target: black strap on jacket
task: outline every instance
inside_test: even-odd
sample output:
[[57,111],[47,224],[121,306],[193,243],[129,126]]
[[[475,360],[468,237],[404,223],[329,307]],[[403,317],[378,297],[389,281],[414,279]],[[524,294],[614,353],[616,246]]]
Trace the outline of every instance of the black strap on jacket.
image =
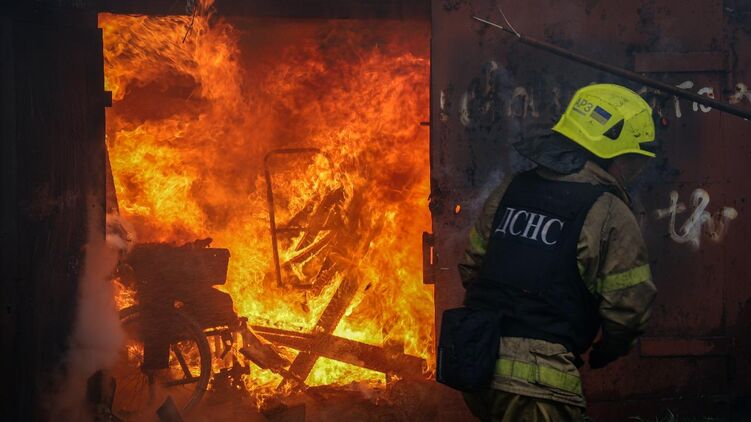
[[609,190],[606,186],[548,180],[533,170],[517,175],[508,188],[497,210],[479,279],[468,285],[465,306],[472,308],[500,310],[505,316],[501,332],[505,336],[539,339],[561,344],[578,356],[589,348],[599,328],[598,302],[595,296],[587,290],[580,274],[577,262],[577,243],[588,212],[599,197]]

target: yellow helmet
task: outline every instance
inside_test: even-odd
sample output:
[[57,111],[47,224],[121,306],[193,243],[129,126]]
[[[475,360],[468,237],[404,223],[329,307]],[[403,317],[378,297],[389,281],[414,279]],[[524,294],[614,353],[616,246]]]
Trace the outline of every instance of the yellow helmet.
[[606,159],[629,153],[641,154],[650,157],[655,157],[655,153],[642,149],[641,144],[655,141],[655,129],[652,117],[652,110],[646,101],[633,91],[615,84],[596,84],[581,88],[575,94],[562,117],[552,129],[572,140],[599,157]]

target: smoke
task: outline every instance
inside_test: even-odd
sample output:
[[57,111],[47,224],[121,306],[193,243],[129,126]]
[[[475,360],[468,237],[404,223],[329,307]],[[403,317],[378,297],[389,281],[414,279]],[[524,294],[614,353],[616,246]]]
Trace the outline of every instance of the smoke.
[[506,174],[502,169],[497,169],[491,172],[490,172],[485,183],[477,191],[476,195],[465,204],[464,208],[471,212],[473,216],[478,216],[485,203],[492,192],[497,189],[502,182]]
[[85,248],[85,266],[79,285],[78,311],[65,362],[65,378],[61,383],[50,412],[51,420],[74,421],[94,420],[86,400],[87,380],[98,371],[109,368],[115,363],[124,338],[120,325],[118,313],[115,304],[111,276],[120,256],[128,251],[134,240],[128,236],[127,224],[116,215],[107,215],[106,237],[102,237],[97,220],[99,214],[90,218],[88,242]]

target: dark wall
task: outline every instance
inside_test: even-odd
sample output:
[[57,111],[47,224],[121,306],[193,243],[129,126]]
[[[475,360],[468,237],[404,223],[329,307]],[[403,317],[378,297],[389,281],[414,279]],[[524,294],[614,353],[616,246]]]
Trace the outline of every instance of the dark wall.
[[[216,13],[225,16],[238,16],[280,18],[347,19],[413,19],[428,20],[430,16],[430,0],[287,0],[283,1],[271,0],[257,0],[253,1],[237,0],[214,0],[213,7]],[[90,7],[105,12],[125,14],[169,15],[190,14],[186,7],[186,1],[162,0],[89,0]]]
[[101,217],[104,200],[104,107],[101,36],[96,24],[96,15],[70,9],[51,9],[32,4],[22,8],[7,7],[0,11],[0,132],[2,139],[1,165],[0,250],[2,285],[0,297],[2,304],[1,368],[3,393],[1,407],[3,420],[46,420],[51,395],[63,374],[63,359],[75,315],[78,279],[83,268],[88,219],[92,211]]
[[[609,63],[643,72],[656,79],[673,84],[685,83],[694,94],[713,91],[715,98],[751,109],[751,97],[744,91],[751,82],[751,24],[747,2],[708,0],[640,0],[619,2],[531,0],[523,2],[498,2],[491,0],[432,1],[432,202],[436,248],[436,313],[459,304],[464,296],[455,265],[467,243],[467,232],[486,196],[502,177],[530,166],[509,144],[554,123],[577,88],[593,82],[617,82],[638,91],[643,86],[586,67],[515,42],[513,36],[470,19],[474,15],[502,23],[496,4],[501,4],[514,27],[524,34]],[[666,407],[685,414],[728,414],[751,393],[751,262],[747,257],[751,210],[746,204],[751,188],[748,165],[751,154],[751,122],[681,100],[679,117],[673,97],[662,97],[656,106],[667,119],[667,127],[657,130],[665,145],[660,156],[633,190],[634,207],[650,250],[653,273],[659,292],[650,329],[640,347],[605,370],[584,372],[585,389],[590,399],[590,413],[601,420],[622,420],[629,416],[653,416]],[[674,191],[685,210],[676,212],[675,224],[671,226],[670,198]],[[691,215],[705,218],[700,227],[690,224]],[[454,205],[461,204],[461,212],[456,214]]]

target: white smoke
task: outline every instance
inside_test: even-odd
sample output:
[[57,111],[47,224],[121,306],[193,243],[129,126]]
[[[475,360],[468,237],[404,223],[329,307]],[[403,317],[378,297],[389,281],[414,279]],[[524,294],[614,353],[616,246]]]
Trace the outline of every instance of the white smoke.
[[466,205],[462,207],[467,209],[471,212],[473,217],[472,222],[478,216],[491,193],[498,188],[506,174],[503,170],[499,169],[493,171],[488,175],[487,179],[480,189],[478,189],[474,197],[467,201]]
[[84,270],[79,283],[79,294],[76,320],[65,362],[65,377],[52,404],[51,420],[62,421],[79,421],[94,420],[89,406],[86,402],[87,380],[98,371],[109,368],[115,363],[124,338],[120,325],[118,313],[114,300],[113,284],[110,279],[120,257],[127,253],[133,243],[133,239],[129,237],[126,223],[116,215],[107,215],[106,236],[102,237],[100,225],[96,220],[101,216],[96,215],[90,218],[87,244],[85,248],[85,261]]

